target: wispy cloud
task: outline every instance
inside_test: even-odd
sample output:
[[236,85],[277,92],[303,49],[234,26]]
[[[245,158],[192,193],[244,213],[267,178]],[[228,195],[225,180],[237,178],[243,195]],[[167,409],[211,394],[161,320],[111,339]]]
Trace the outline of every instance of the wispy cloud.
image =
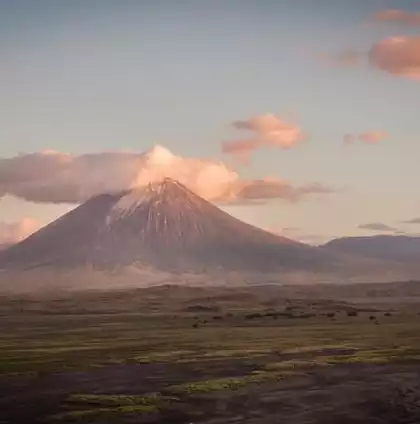
[[223,162],[210,160],[177,156],[163,147],[158,146],[146,153],[112,152],[80,155],[76,156],[53,151],[21,155],[7,159],[0,159],[0,198],[7,194],[33,202],[48,203],[80,203],[95,195],[144,186],[151,182],[158,181],[168,176],[179,181],[204,198],[217,202],[230,202],[263,200],[277,198],[289,201],[297,201],[308,195],[328,193],[332,190],[319,183],[311,183],[300,186],[296,186],[289,182],[280,179],[268,178],[257,180],[243,180],[237,172],[227,167]]
[[21,241],[39,229],[41,226],[39,222],[30,218],[26,218],[18,222],[8,223],[0,223],[0,245],[7,245],[14,244]]
[[415,218],[404,221],[402,221],[402,223],[407,224],[420,224],[420,217]]
[[324,194],[333,193],[332,189],[319,183],[315,183],[298,186],[292,186],[289,182],[274,178],[267,177],[265,179],[249,181],[242,183],[240,188],[236,195],[241,199],[248,199],[250,200],[283,198],[293,202],[299,201],[304,197],[310,194]]
[[352,143],[357,141],[361,141],[368,144],[376,144],[382,141],[387,137],[387,133],[383,131],[370,131],[370,132],[355,134],[346,134],[344,137],[344,142],[347,143]]
[[401,9],[385,9],[387,10],[382,10],[376,13],[373,17],[373,22],[390,22],[400,24],[406,26],[420,26],[420,13],[406,11]]
[[222,142],[222,152],[230,154],[237,154],[245,156],[262,147],[274,147],[286,149],[294,146],[305,138],[302,129],[296,124],[292,123],[281,117],[271,114],[256,116],[244,121],[236,121],[231,124],[236,130],[244,130],[251,134],[250,137]]
[[368,223],[359,225],[358,228],[360,229],[372,231],[388,232],[392,232],[393,233],[399,231],[398,229],[390,226],[386,224],[379,222],[371,222],[373,223]]
[[322,56],[328,63],[342,67],[356,67],[366,61],[370,67],[390,74],[396,76],[416,80],[420,80],[420,36],[394,36],[382,40],[373,45],[364,52],[358,52],[351,50],[344,50],[340,53],[336,54],[324,54]]

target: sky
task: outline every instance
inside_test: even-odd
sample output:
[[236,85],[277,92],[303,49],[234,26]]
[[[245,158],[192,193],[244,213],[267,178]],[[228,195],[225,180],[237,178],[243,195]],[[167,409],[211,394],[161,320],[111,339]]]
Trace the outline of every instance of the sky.
[[143,185],[168,173],[235,216],[256,226],[314,244],[336,237],[378,234],[416,234],[420,232],[420,168],[417,161],[420,156],[420,3],[416,0],[199,0],[71,0],[0,0],[0,240],[20,239],[99,192]]

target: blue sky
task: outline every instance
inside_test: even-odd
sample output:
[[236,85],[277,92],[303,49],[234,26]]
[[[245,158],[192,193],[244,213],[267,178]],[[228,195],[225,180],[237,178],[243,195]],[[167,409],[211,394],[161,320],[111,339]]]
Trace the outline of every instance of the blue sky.
[[[419,1],[352,0],[198,0],[194,1],[152,0],[73,0],[69,2],[49,0],[0,0],[0,96],[0,159],[48,149],[75,154],[123,149],[142,152],[160,143],[181,156],[220,159],[232,164],[232,160],[221,152],[221,142],[238,136],[229,123],[266,113],[285,114],[295,117],[308,137],[304,142],[291,149],[258,149],[249,166],[240,166],[237,172],[248,178],[277,177],[298,184],[318,182],[338,190],[334,193],[293,203],[277,200],[258,206],[228,207],[230,213],[264,228],[298,227],[303,235],[328,237],[363,234],[356,226],[368,222],[381,222],[401,227],[399,221],[420,215],[420,196],[416,187],[420,179],[418,160],[420,156],[420,82],[372,69],[365,64],[347,68],[332,66],[319,58],[321,54],[335,54],[347,49],[367,52],[372,45],[390,36],[420,36],[420,28],[407,28],[392,24],[371,25],[368,20],[380,9],[397,8],[415,12],[420,11]],[[0,221],[11,222],[29,216],[46,223],[68,209],[68,205],[35,204],[7,196],[0,200]],[[386,131],[387,138],[375,145],[358,142],[348,146],[343,143],[343,134],[376,131]]]

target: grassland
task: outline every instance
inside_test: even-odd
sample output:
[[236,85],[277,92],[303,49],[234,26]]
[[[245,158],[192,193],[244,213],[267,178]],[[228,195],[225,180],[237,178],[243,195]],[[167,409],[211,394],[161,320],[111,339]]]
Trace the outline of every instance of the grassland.
[[297,424],[370,423],[420,423],[420,395],[416,385],[420,372],[420,303],[384,302],[376,297],[362,303],[346,302],[334,297],[315,298],[291,297],[280,290],[269,288],[227,290],[164,287],[147,290],[116,293],[88,293],[39,298],[4,298],[0,300],[0,423],[154,423],[267,423],[292,422]]

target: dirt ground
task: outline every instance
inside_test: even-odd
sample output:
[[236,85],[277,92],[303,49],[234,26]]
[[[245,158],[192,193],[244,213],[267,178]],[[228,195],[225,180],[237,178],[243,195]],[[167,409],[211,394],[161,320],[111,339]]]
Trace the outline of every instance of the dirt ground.
[[[341,365],[307,370],[301,375],[292,375],[280,381],[249,385],[244,388],[203,394],[179,395],[175,401],[157,413],[131,416],[127,414],[118,416],[52,419],[48,422],[84,422],[101,423],[105,422],[126,423],[196,423],[209,424],[234,423],[257,424],[268,423],[321,424],[420,423],[420,409],[409,416],[408,406],[403,406],[407,399],[401,396],[400,389],[408,390],[420,382],[420,367],[418,363],[407,364],[365,365],[361,364]],[[58,412],[70,393],[118,394],[147,393],[154,391],[165,392],[166,385],[180,383],[188,379],[195,380],[226,376],[241,375],[250,369],[239,363],[226,364],[225,373],[215,374],[211,368],[204,373],[189,365],[179,366],[158,364],[122,365],[112,366],[86,372],[63,372],[34,379],[22,378],[2,379],[0,389],[0,399],[1,423],[5,424],[45,422],[45,418]],[[204,365],[200,370],[207,369]]]

